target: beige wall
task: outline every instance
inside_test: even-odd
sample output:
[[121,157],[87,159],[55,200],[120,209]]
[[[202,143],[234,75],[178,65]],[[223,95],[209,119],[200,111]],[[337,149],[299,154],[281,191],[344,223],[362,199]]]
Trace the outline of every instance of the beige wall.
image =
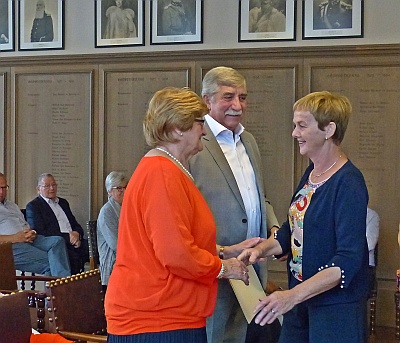
[[146,52],[156,51],[187,50],[219,49],[257,48],[313,46],[340,45],[394,44],[400,43],[400,22],[397,17],[400,12],[400,0],[364,0],[364,23],[364,38],[302,40],[302,0],[296,0],[297,13],[296,18],[296,41],[284,41],[240,43],[237,41],[239,0],[204,0],[204,35],[203,44],[165,45],[150,45],[149,40],[150,24],[149,26],[150,0],[145,0],[145,46],[95,49],[94,44],[94,0],[65,0],[65,32],[66,36],[65,43],[65,51],[41,51],[5,52],[4,56],[56,55],[107,53]]

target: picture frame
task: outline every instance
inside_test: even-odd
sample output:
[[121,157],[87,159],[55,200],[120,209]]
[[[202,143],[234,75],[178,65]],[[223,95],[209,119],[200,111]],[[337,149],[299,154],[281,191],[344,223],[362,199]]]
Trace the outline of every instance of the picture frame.
[[332,0],[304,0],[302,12],[303,16],[303,31],[302,36],[304,40],[308,39],[329,38],[363,38],[364,14],[364,0],[340,0],[339,2],[331,3]]
[[14,33],[14,14],[15,8],[13,0],[0,0],[0,52],[9,51],[14,51],[15,49],[14,42],[15,44]]
[[145,11],[144,6],[144,0],[95,0],[95,48],[110,47],[115,47],[138,46],[144,45],[144,15]]
[[262,1],[246,0],[239,0],[239,14],[238,37],[238,42],[286,40],[285,41],[295,40],[296,16],[296,0],[276,0],[273,4],[267,1],[263,7]]
[[19,33],[18,46],[19,50],[47,50],[51,49],[60,50],[64,49],[65,34],[64,29],[65,5],[64,0],[19,0]]
[[203,42],[203,0],[174,0],[174,2],[181,3],[181,6],[173,5],[170,0],[152,0],[150,3],[150,44],[181,44],[190,43],[194,44]]

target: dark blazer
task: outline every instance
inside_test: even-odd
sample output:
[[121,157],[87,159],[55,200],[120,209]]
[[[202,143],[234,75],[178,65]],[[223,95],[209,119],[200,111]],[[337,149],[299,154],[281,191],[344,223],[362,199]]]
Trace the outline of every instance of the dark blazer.
[[[40,196],[38,196],[27,204],[26,209],[26,219],[30,226],[39,234],[46,236],[62,236],[58,222],[56,217],[53,211],[48,203]],[[76,220],[70,208],[69,204],[67,200],[63,198],[59,198],[59,204],[64,211],[70,223],[72,230],[79,232],[81,240],[84,234],[83,230],[81,226]]]

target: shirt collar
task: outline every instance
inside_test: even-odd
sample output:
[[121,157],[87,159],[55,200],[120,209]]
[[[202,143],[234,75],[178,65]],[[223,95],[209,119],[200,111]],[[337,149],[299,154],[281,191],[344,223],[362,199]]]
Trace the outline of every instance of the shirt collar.
[[47,198],[41,195],[40,195],[46,202],[50,204],[51,203],[57,203],[59,202],[59,198],[57,197],[53,200],[54,199]]
[[[207,123],[215,137],[216,137],[222,132],[227,131],[231,131],[218,122],[208,114],[205,117]],[[236,137],[242,135],[240,134],[244,131],[244,127],[240,122],[234,133]]]

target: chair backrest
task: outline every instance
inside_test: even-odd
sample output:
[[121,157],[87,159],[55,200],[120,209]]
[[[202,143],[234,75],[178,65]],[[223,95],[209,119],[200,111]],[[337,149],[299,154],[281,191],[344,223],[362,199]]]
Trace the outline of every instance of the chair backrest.
[[90,269],[96,269],[99,265],[100,264],[99,260],[99,256],[97,242],[97,222],[98,221],[94,220],[92,221],[88,221],[86,224],[87,235],[88,239],[89,255],[90,265]]
[[92,334],[106,334],[106,321],[104,311],[104,294],[102,290],[99,269],[89,271],[74,275],[70,277],[59,279],[46,283],[46,295],[48,300],[49,330],[51,332],[65,331]]
[[15,291],[17,288],[16,273],[12,248],[12,243],[8,242],[2,242],[0,245],[0,290],[6,290]]
[[0,297],[0,342],[29,343],[32,330],[31,329],[31,324],[30,313],[28,305],[28,297],[26,293],[22,292],[18,292]]

